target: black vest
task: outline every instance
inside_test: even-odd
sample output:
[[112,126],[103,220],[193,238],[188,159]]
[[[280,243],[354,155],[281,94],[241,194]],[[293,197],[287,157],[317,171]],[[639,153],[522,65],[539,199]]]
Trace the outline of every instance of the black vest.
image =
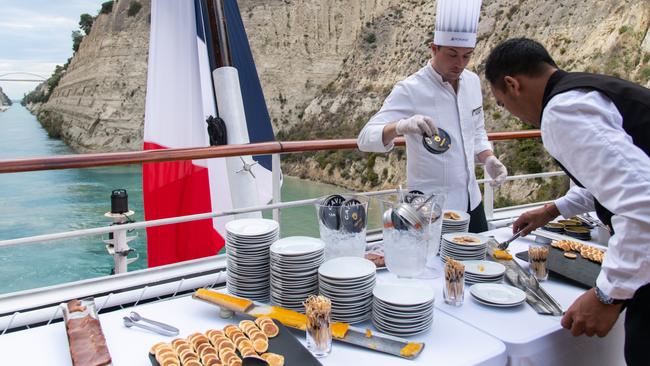
[[[602,93],[612,100],[622,117],[624,131],[631,136],[634,144],[650,156],[650,90],[628,81],[609,76],[584,73],[568,73],[559,69],[550,78],[546,86],[542,103],[542,113],[548,103],[555,95],[576,89],[585,89],[596,90]],[[613,213],[594,198],[596,211],[600,220],[612,229],[611,220]],[[580,187],[585,187],[567,169],[558,162],[560,166],[573,181]],[[590,121],[583,121],[589,124]]]

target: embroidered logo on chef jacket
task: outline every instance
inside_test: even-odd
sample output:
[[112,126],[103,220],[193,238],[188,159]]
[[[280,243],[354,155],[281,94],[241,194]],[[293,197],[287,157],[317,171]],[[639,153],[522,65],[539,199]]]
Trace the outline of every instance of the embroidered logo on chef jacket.
[[475,116],[480,114],[482,109],[482,106],[480,106],[472,110],[472,116]]

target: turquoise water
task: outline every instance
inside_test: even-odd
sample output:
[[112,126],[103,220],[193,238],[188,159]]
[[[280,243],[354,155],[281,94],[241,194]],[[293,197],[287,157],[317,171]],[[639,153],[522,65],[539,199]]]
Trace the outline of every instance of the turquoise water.
[[[44,171],[23,173],[0,174],[0,240],[104,226],[111,222],[102,215],[110,209],[110,194],[113,189],[123,188],[128,191],[130,208],[136,212],[134,219],[138,221],[143,220],[141,176],[140,166]],[[112,256],[108,255],[101,237],[96,236],[60,240],[39,244],[33,244],[0,249],[0,294],[106,275],[110,274],[113,264]],[[8,111],[0,114],[0,160],[8,159],[73,154],[72,150],[59,140],[51,139],[32,114],[16,102]],[[281,236],[300,235],[319,236],[314,207],[308,206],[281,210]],[[283,201],[297,200],[321,196],[342,191],[341,187],[304,181],[296,178],[285,177],[282,193]],[[129,245],[138,251],[140,259],[129,266],[130,270],[146,268],[146,231],[140,230],[131,234],[139,237]],[[270,211],[264,215],[270,217]]]
[[[103,226],[111,222],[102,215],[110,209],[110,194],[113,189],[124,188],[129,192],[130,206],[136,213],[134,220],[143,220],[141,177],[140,166],[126,166],[120,167],[60,170],[5,174],[0,174],[0,204],[0,240]],[[10,292],[100,276],[109,275],[113,266],[113,259],[107,253],[101,236],[66,239],[39,244],[33,244],[0,249],[0,293]],[[30,112],[17,103],[0,115],[0,159],[7,159],[72,154],[72,150],[59,140],[51,139]],[[138,239],[129,244],[140,253],[140,260],[130,266],[131,270],[146,268],[146,234],[143,230],[131,235],[139,235]]]

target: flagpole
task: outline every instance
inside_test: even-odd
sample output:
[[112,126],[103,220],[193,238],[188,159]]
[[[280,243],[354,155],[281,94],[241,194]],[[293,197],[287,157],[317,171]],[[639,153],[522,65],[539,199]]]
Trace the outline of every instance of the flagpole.
[[[214,88],[219,114],[226,126],[228,144],[246,144],[250,143],[239,77],[237,69],[232,66],[230,47],[230,42],[222,0],[207,0],[210,29],[212,45],[216,67],[212,72]],[[233,209],[258,205],[259,201],[258,184],[255,173],[257,166],[251,155],[235,158],[226,158],[226,167]],[[261,213],[249,213],[236,215],[236,218],[261,217]]]
[[223,9],[223,4],[221,0],[214,0],[210,1],[208,0],[208,8],[210,23],[210,30],[212,34],[213,48],[217,54],[215,59],[217,68],[229,66],[232,66],[227,29],[226,20]]

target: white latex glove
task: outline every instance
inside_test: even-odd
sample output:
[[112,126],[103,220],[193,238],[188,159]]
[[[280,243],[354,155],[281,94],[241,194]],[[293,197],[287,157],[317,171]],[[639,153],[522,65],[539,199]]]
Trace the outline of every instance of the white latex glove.
[[487,172],[492,179],[493,180],[489,182],[492,187],[497,187],[501,185],[505,180],[507,176],[507,169],[495,156],[491,155],[485,160],[485,165]]
[[415,115],[407,119],[403,119],[398,122],[395,130],[398,135],[413,134],[432,136],[434,133],[437,134],[438,130],[432,118],[424,116],[420,115]]

